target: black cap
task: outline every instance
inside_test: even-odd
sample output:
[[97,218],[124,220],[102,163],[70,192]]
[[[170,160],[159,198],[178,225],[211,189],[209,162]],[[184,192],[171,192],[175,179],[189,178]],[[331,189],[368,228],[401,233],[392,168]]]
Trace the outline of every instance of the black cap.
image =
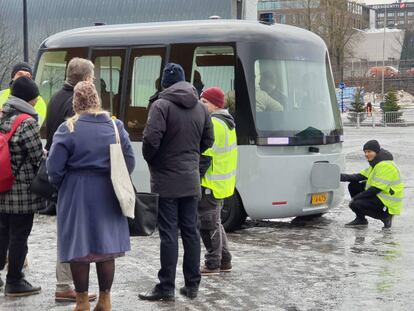
[[39,95],[39,90],[35,82],[31,79],[27,77],[20,77],[13,82],[11,86],[11,95],[12,95],[28,102],[38,97]]
[[11,79],[13,79],[15,75],[18,71],[22,71],[29,72],[32,76],[33,74],[33,72],[31,67],[28,63],[24,62],[20,62],[16,64],[15,64],[12,69],[11,75]]
[[183,68],[178,64],[172,63],[168,63],[165,67],[163,71],[163,75],[162,77],[161,84],[163,88],[167,88],[174,84],[178,82],[185,81],[185,76]]
[[380,149],[381,149],[380,146],[379,142],[376,140],[370,140],[363,146],[363,150],[370,150],[376,152],[374,153],[379,153]]

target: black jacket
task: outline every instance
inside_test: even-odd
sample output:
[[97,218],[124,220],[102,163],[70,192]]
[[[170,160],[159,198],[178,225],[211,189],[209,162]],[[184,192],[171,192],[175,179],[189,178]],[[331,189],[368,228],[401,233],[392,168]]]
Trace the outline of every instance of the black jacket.
[[[393,155],[388,151],[384,149],[381,149],[380,151],[374,159],[374,160],[368,163],[374,168],[376,164],[380,163],[380,162],[389,160],[393,160]],[[354,200],[358,200],[375,196],[376,195],[381,192],[381,190],[375,187],[371,187],[366,190],[360,193],[353,198]],[[365,181],[368,179],[366,177],[361,174],[357,173],[359,174],[341,174],[341,181],[350,182],[360,182]]]
[[201,197],[199,167],[200,154],[213,145],[214,137],[212,123],[206,108],[199,102],[196,89],[190,84],[186,82],[178,82],[159,94],[159,98],[151,107],[147,124],[143,134],[143,145],[142,150],[144,158],[148,163],[151,175],[151,186],[152,192],[159,193],[160,197],[167,198],[174,198],[194,196]]
[[51,99],[49,103],[47,108],[46,123],[46,137],[47,141],[46,144],[45,149],[49,151],[53,140],[53,136],[58,128],[65,120],[74,115],[72,100],[73,100],[73,88],[70,84],[65,83],[62,89],[55,93]]

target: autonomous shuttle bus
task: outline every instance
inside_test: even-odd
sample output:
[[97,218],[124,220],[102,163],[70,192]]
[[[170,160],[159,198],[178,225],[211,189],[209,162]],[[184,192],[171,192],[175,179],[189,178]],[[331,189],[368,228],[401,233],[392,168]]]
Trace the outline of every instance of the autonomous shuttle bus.
[[313,33],[294,27],[282,25],[267,25],[256,22],[217,19],[217,20],[101,26],[76,29],[59,33],[48,38],[41,44],[36,65],[36,81],[40,87],[41,94],[46,101],[62,86],[68,61],[74,57],[89,58],[95,65],[96,84],[104,108],[123,121],[132,139],[137,157],[137,167],[132,176],[138,189],[144,191],[149,190],[149,172],[141,152],[141,141],[148,114],[149,99],[160,90],[160,76],[164,65],[168,62],[180,63],[185,71],[187,80],[200,92],[205,87],[220,86],[226,92],[226,106],[235,117],[239,148],[239,163],[235,195],[227,200],[222,214],[225,227],[229,230],[238,228],[248,216],[254,219],[264,219],[284,217],[322,215],[341,200],[342,192],[339,187],[339,173],[344,164],[341,141],[343,133],[339,112],[337,108],[334,85],[327,48],[322,40]]

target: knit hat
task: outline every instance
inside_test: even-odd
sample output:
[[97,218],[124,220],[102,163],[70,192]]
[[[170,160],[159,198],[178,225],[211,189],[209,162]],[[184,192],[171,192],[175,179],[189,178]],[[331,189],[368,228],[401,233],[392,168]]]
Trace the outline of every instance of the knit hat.
[[379,153],[381,148],[379,142],[376,140],[370,140],[363,146],[363,150],[365,151],[368,150],[372,151],[376,153]]
[[11,79],[13,79],[15,75],[18,71],[22,71],[29,72],[32,76],[33,74],[33,73],[32,69],[28,63],[24,62],[20,62],[16,64],[15,64],[12,69],[11,74]]
[[225,100],[225,95],[221,88],[217,87],[210,87],[203,91],[200,97],[206,99],[213,104],[219,108],[224,108]]
[[27,102],[37,98],[39,95],[39,90],[35,82],[30,78],[24,76],[17,79],[12,83],[11,88],[11,95],[12,95],[21,99]]
[[178,64],[172,63],[168,63],[165,67],[163,71],[163,74],[161,84],[163,88],[167,88],[178,82],[185,81],[185,74],[183,68]]
[[88,111],[96,111],[101,109],[101,103],[94,84],[89,81],[83,81],[76,84],[74,88],[73,103],[73,108],[76,113],[80,113]]

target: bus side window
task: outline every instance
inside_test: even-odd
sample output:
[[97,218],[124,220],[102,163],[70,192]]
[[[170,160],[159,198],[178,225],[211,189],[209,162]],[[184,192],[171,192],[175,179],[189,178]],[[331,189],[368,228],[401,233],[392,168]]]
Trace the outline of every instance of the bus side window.
[[131,85],[129,94],[127,97],[127,107],[125,119],[125,125],[133,141],[142,140],[142,134],[146,124],[150,107],[153,102],[158,98],[158,95],[161,90],[160,81],[161,74],[165,52],[164,48],[133,49],[130,62],[131,66],[128,80],[131,81]]
[[115,50],[111,51],[105,50],[95,50],[93,53],[92,60],[95,66],[95,86],[100,97],[103,109],[109,111],[113,115],[118,117],[120,109],[120,100],[122,72],[125,50]]
[[203,89],[216,86],[222,88],[225,94],[225,108],[229,110],[230,113],[235,113],[235,57],[233,48],[230,46],[200,46],[195,49],[194,54],[192,70],[191,82],[200,94]]

